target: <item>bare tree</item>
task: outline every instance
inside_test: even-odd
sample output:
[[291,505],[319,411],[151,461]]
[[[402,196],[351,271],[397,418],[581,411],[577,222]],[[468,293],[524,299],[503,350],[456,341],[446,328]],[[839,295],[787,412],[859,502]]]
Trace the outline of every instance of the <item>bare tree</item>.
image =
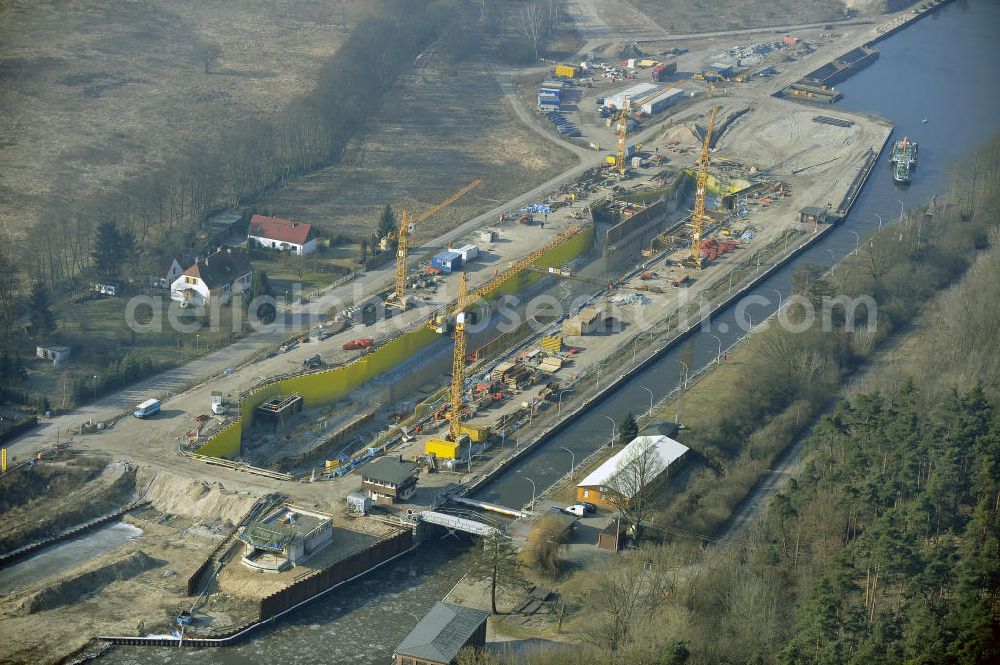
[[221,47],[214,43],[204,43],[198,45],[194,51],[194,57],[195,61],[204,66],[204,70],[206,74],[211,73],[211,68],[222,55],[222,51]]
[[665,465],[652,438],[643,437],[630,446],[604,485],[610,502],[620,513],[637,535],[641,523],[651,510],[649,485],[665,470]]
[[468,575],[474,579],[487,581],[490,585],[492,613],[497,614],[496,594],[498,589],[505,588],[511,589],[520,586],[522,582],[518,560],[518,554],[509,537],[499,529],[495,529],[492,535],[482,538],[481,547],[477,548],[468,569]]
[[532,45],[535,60],[539,60],[539,50],[542,38],[546,31],[548,13],[546,7],[540,2],[530,2],[520,8],[515,17],[517,22],[518,29]]
[[631,640],[635,628],[658,606],[664,601],[671,586],[669,575],[664,567],[653,561],[644,553],[627,562],[616,561],[597,574],[596,587],[593,593],[595,610],[592,616],[595,623],[594,629],[588,633],[589,639],[595,643],[606,648],[617,649],[627,645]]

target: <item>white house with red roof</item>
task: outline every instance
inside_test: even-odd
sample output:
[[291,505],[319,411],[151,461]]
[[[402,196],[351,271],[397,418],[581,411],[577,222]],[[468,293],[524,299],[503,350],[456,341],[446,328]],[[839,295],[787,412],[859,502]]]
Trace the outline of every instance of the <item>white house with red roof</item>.
[[299,255],[306,255],[316,249],[316,240],[311,224],[295,222],[290,220],[254,214],[251,219],[249,227],[249,238],[252,245],[286,251],[291,251]]
[[193,307],[207,305],[214,300],[222,304],[228,302],[233,296],[250,287],[252,275],[252,270],[250,262],[242,251],[227,247],[203,258],[199,258],[178,277],[171,285],[171,299]]

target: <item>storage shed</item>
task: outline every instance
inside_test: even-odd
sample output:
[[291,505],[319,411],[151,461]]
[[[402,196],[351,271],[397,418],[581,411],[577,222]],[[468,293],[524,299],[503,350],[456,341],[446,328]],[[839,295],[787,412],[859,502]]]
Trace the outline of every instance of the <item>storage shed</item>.
[[432,265],[448,273],[452,272],[461,268],[462,264],[462,256],[458,252],[452,251],[446,251],[432,256]]
[[486,641],[486,626],[490,613],[486,611],[438,601],[396,648],[393,662],[397,665],[449,665],[454,663],[459,651],[466,647],[482,648]]
[[675,88],[670,88],[647,100],[640,108],[644,113],[651,114],[659,113],[682,99],[684,94],[682,90]]

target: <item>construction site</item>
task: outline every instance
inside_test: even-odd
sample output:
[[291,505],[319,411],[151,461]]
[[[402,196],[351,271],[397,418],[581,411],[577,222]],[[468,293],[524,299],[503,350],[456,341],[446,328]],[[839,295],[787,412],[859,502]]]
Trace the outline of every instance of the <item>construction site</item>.
[[[707,312],[726,303],[845,218],[894,130],[890,122],[874,116],[805,104],[783,89],[820,65],[859,51],[876,29],[857,25],[844,31],[813,28],[795,37],[761,40],[712,37],[710,42],[643,42],[630,59],[582,52],[579,64],[516,71],[517,102],[542,141],[568,142],[581,161],[557,183],[525,194],[432,240],[420,229],[438,213],[490,181],[490,173],[472,173],[446,198],[426,210],[403,210],[397,229],[379,240],[396,260],[328,293],[336,307],[313,302],[280,344],[233,349],[231,365],[173,393],[149,394],[139,385],[122,399],[131,406],[95,418],[65,417],[4,450],[0,625],[7,637],[6,662],[55,662],[71,652],[117,644],[218,646],[230,643],[316,597],[403,555],[442,529],[485,535],[493,528],[468,513],[482,509],[529,521],[537,517],[535,495],[523,505],[494,506],[470,497],[475,489],[504,475],[507,463],[533,447],[548,430],[691,329]],[[134,405],[151,398],[163,407],[153,416],[133,415]],[[817,89],[843,68],[832,65]],[[717,63],[727,53],[740,64]]]

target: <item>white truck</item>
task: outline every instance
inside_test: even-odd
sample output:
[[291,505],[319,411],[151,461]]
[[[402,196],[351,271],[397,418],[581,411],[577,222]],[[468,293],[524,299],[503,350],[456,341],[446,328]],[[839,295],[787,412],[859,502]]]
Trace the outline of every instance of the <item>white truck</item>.
[[212,392],[211,397],[211,410],[213,414],[220,415],[225,413],[225,405],[222,392]]

